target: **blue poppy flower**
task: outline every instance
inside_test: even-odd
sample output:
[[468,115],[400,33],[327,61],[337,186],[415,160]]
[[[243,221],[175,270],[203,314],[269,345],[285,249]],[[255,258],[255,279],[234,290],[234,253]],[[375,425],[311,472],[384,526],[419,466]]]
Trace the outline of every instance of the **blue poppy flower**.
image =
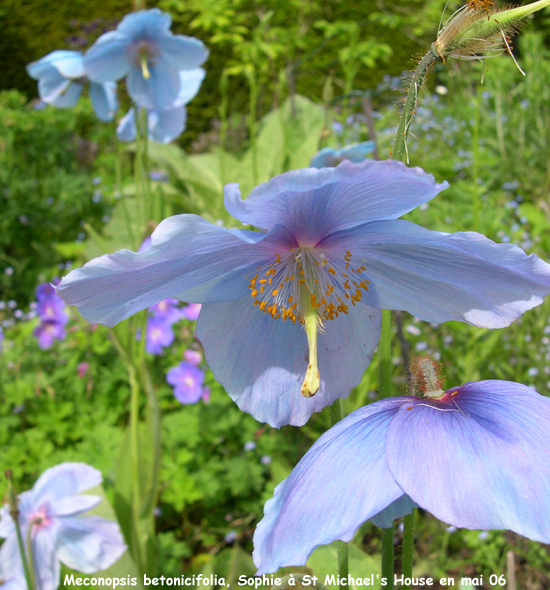
[[379,401],[353,412],[320,437],[297,465],[289,477],[276,487],[273,498],[266,503],[263,517],[254,534],[254,560],[260,574],[277,571],[280,566],[303,566],[316,546],[338,539],[350,541],[361,524],[369,518],[378,526],[388,527],[394,519],[409,513],[416,504],[448,524],[469,529],[508,529],[537,541],[550,543],[550,462],[550,401],[522,384],[492,380],[468,383],[441,393],[439,398],[405,396]]
[[375,141],[367,141],[346,146],[338,150],[328,147],[321,149],[312,159],[310,163],[310,167],[317,168],[330,167],[334,167],[341,163],[344,159],[354,163],[359,163],[371,156],[376,146]]
[[[174,140],[185,130],[187,114],[185,106],[197,93],[206,71],[200,67],[192,70],[179,72],[180,80],[180,91],[176,100],[172,105],[163,109],[148,111],[148,132],[151,139],[159,143],[168,143]],[[136,124],[136,114],[133,106],[117,125],[117,136],[119,140],[128,142],[135,140],[137,131]]]
[[[118,523],[96,516],[83,515],[102,501],[100,497],[79,493],[102,483],[102,477],[99,471],[83,463],[62,463],[45,471],[39,478],[32,489],[19,495],[19,521],[23,538],[26,542],[31,538],[37,586],[41,590],[54,590],[59,586],[60,562],[77,571],[91,573],[105,569],[117,561],[126,549]],[[0,537],[5,539],[0,549],[0,570],[6,579],[22,580],[23,588],[26,587],[15,527],[7,505],[0,510]]]
[[[40,98],[44,102],[60,108],[71,108],[75,105],[88,79],[85,72],[82,53],[77,51],[59,50],[51,53],[37,61],[26,66],[28,74],[33,78],[38,80],[38,90]],[[97,116],[102,121],[111,121],[118,107],[116,92],[116,83],[108,81],[98,83],[90,82],[90,97]]]
[[487,328],[503,327],[542,301],[542,297],[550,292],[550,266],[534,255],[528,256],[516,245],[496,243],[474,232],[450,234],[430,231],[398,217],[432,198],[448,184],[436,184],[432,175],[398,162],[368,160],[358,165],[345,161],[335,168],[306,169],[285,173],[255,188],[244,202],[235,184],[225,186],[225,203],[229,212],[242,222],[261,228],[261,232],[223,228],[194,215],[179,215],[164,220],[153,233],[151,248],[139,254],[125,250],[98,258],[65,276],[56,291],[67,303],[75,305],[88,322],[112,325],[168,297],[202,304],[196,333],[204,348],[206,360],[218,380],[242,410],[273,426],[305,424],[311,414],[345,396],[359,383],[379,340],[382,309],[401,309],[429,322],[456,320]]
[[179,71],[196,69],[208,58],[208,51],[199,39],[173,34],[169,31],[172,17],[156,8],[134,12],[125,16],[115,31],[109,32],[101,36],[87,52],[84,57],[84,63],[87,75],[94,81],[100,82],[115,81],[127,75],[127,88],[131,97],[139,106],[149,109],[162,109],[173,104],[177,97],[181,86]]

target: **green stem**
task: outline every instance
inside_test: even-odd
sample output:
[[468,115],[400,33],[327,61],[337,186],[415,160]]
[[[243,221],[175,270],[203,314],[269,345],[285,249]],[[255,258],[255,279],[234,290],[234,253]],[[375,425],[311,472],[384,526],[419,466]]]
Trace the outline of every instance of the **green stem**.
[[[12,513],[12,517],[15,526],[19,549],[23,564],[24,571],[25,577],[27,584],[29,590],[35,590],[34,577],[34,573],[29,564],[30,561],[32,564],[32,548],[30,540],[28,545],[29,551],[29,557],[27,560],[27,554],[26,554],[18,517],[14,517]],[[30,529],[33,527],[29,527],[29,531]]]
[[[404,517],[404,528],[402,550],[402,575],[406,578],[412,578],[414,543],[415,510],[413,509],[412,513]],[[411,590],[411,585],[404,585],[403,590]]]
[[410,85],[399,123],[392,156],[393,159],[402,161],[406,159],[408,164],[407,141],[410,125],[416,108],[418,97],[418,93],[429,70],[435,61],[435,58],[431,51],[424,56],[415,70],[411,79]]
[[379,351],[379,367],[380,389],[379,395],[380,399],[392,396],[392,367],[391,344],[391,310],[382,310],[382,324],[381,335],[378,347]]
[[123,210],[132,249],[136,251],[139,245],[136,242],[128,209],[128,206],[123,193],[122,168],[122,153],[120,143],[115,133],[116,154],[115,173],[118,190],[120,197],[121,205]]
[[142,162],[141,168],[142,174],[141,180],[145,203],[144,209],[145,215],[144,223],[147,223],[152,217],[152,207],[151,190],[149,172],[148,149],[148,113],[146,109],[142,109],[141,120],[141,130],[142,142],[141,140],[142,152],[141,154]]
[[27,537],[28,559],[28,566],[31,580],[35,582],[36,580],[35,570],[34,563],[33,546],[32,541],[32,531],[35,521],[30,521],[27,531]]
[[386,578],[387,582],[384,590],[393,590],[394,586],[394,535],[393,526],[391,527],[382,529],[381,543],[382,545],[382,578]]
[[258,185],[258,171],[257,152],[256,129],[257,88],[255,74],[254,70],[251,68],[246,74],[248,79],[250,88],[249,105],[249,130],[252,160],[252,168],[253,186]]
[[[481,195],[478,183],[480,156],[479,149],[480,127],[481,101],[481,92],[478,86],[476,97],[475,124],[474,124],[472,138],[473,168],[472,173],[473,190],[472,194],[474,202],[473,201],[474,221],[474,231],[481,231]],[[497,110],[497,119],[501,117]]]
[[[141,495],[140,466],[141,462],[140,451],[140,442],[139,389],[139,385],[135,369],[131,365],[128,370],[131,391],[130,412],[130,433],[131,465],[132,491],[132,526],[135,543],[134,542],[136,564],[140,572],[145,572],[141,547],[140,521]],[[142,338],[146,337],[143,333]]]
[[[142,180],[142,164],[141,153],[142,149],[141,145],[140,120],[140,115],[139,110],[136,106],[135,115],[136,133],[135,147],[134,170],[134,176],[136,211],[136,218],[138,222],[138,233],[143,231],[145,215],[144,206],[145,208]],[[139,240],[143,239],[143,235],[140,233]]]

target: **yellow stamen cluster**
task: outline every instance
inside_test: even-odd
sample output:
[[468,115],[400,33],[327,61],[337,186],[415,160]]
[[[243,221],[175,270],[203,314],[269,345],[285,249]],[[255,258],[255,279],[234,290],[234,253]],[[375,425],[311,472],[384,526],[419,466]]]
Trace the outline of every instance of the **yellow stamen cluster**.
[[329,261],[324,254],[313,248],[295,248],[282,256],[275,252],[275,260],[264,267],[259,266],[256,273],[249,280],[249,287],[254,303],[262,312],[270,314],[272,318],[304,323],[304,308],[308,307],[316,311],[319,323],[337,318],[340,313],[348,314],[350,303],[354,306],[361,301],[364,291],[368,291],[368,280],[361,277],[361,273],[367,270],[365,266],[351,266],[352,253],[348,250],[342,259]]

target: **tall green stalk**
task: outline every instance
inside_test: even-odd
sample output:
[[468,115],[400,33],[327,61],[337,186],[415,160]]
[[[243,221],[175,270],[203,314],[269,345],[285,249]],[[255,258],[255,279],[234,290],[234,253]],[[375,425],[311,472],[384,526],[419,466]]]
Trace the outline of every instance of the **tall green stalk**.
[[[413,563],[414,541],[415,510],[413,509],[412,513],[404,517],[404,528],[402,548],[402,575],[406,578],[412,578]],[[411,590],[411,585],[403,585],[403,590]]]

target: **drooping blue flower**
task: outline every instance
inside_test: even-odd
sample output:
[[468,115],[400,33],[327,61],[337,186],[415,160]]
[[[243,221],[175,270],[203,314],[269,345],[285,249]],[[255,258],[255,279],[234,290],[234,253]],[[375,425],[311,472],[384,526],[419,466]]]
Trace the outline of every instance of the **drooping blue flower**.
[[[166,108],[157,110],[149,110],[147,114],[148,132],[150,138],[159,143],[168,143],[174,140],[185,130],[187,114],[185,106],[197,93],[205,74],[204,68],[196,68],[192,70],[179,72],[180,80],[180,92],[175,102]],[[120,121],[117,127],[117,136],[119,140],[127,142],[135,141],[137,132],[136,119],[136,111],[133,106]]]
[[432,198],[448,184],[436,184],[432,176],[417,168],[408,168],[400,162],[367,160],[358,165],[345,161],[335,168],[307,169],[285,173],[255,188],[244,202],[235,184],[225,186],[225,205],[235,218],[264,230],[260,232],[222,228],[194,215],[180,215],[164,220],[153,233],[151,248],[139,254],[125,250],[98,258],[67,275],[56,290],[67,303],[76,305],[88,322],[112,325],[167,297],[203,303],[196,331],[214,375],[242,410],[273,426],[305,424],[311,414],[347,395],[360,381],[379,340],[382,309],[401,309],[429,322],[456,320],[491,329],[506,326],[550,292],[550,265],[510,244],[498,244],[475,232],[449,234],[431,231],[397,218]]
[[[49,54],[37,61],[27,65],[27,72],[34,79],[38,79],[38,88],[40,99],[46,103],[62,108],[74,107],[85,85],[89,81],[85,73],[82,52],[63,50],[58,50]],[[112,120],[118,108],[116,93],[116,84],[110,81],[100,82],[90,82],[90,97],[97,116],[100,120],[108,122]]]
[[104,33],[85,54],[84,59],[85,70],[91,80],[99,82],[115,81],[128,75],[126,82],[128,91],[133,100],[141,107],[148,109],[162,109],[173,104],[179,94],[181,85],[179,73],[182,70],[193,70],[202,64],[208,57],[208,51],[199,39],[173,34],[169,31],[172,17],[155,8],[134,12],[125,16],[115,31]]
[[254,534],[254,561],[260,574],[277,571],[280,566],[303,566],[316,546],[338,539],[351,540],[359,526],[368,519],[387,529],[394,519],[409,513],[416,504],[448,524],[469,529],[508,529],[532,539],[550,543],[550,462],[550,400],[521,384],[494,380],[469,383],[447,390],[439,399],[409,396],[386,399],[356,410],[320,437],[297,465],[289,477],[276,487],[273,498],[266,503],[263,517]]
[[376,146],[374,141],[363,142],[349,145],[337,150],[329,147],[322,148],[311,160],[310,166],[314,168],[334,167],[341,163],[344,159],[354,163],[360,163],[371,156]]
[[189,404],[198,402],[204,394],[203,381],[204,383],[204,373],[196,366],[190,362],[182,361],[179,365],[169,370],[166,378],[168,383],[174,387],[174,395],[179,402],[183,404]]
[[147,319],[146,338],[145,348],[147,352],[154,355],[158,355],[162,354],[163,348],[170,346],[173,342],[175,337],[170,322],[163,318],[152,316]]
[[[86,573],[91,573],[110,567],[126,550],[118,524],[98,516],[84,516],[85,513],[101,502],[100,496],[80,495],[81,492],[101,484],[102,477],[99,471],[83,463],[63,463],[44,471],[32,489],[19,495],[19,520],[23,538],[27,543],[29,527],[33,527],[30,532],[37,585],[40,590],[54,590],[59,586],[60,562],[75,570]],[[22,564],[19,551],[15,527],[7,505],[0,510],[0,537],[5,539],[0,549],[0,570],[7,580],[11,578],[22,581],[25,588]]]

